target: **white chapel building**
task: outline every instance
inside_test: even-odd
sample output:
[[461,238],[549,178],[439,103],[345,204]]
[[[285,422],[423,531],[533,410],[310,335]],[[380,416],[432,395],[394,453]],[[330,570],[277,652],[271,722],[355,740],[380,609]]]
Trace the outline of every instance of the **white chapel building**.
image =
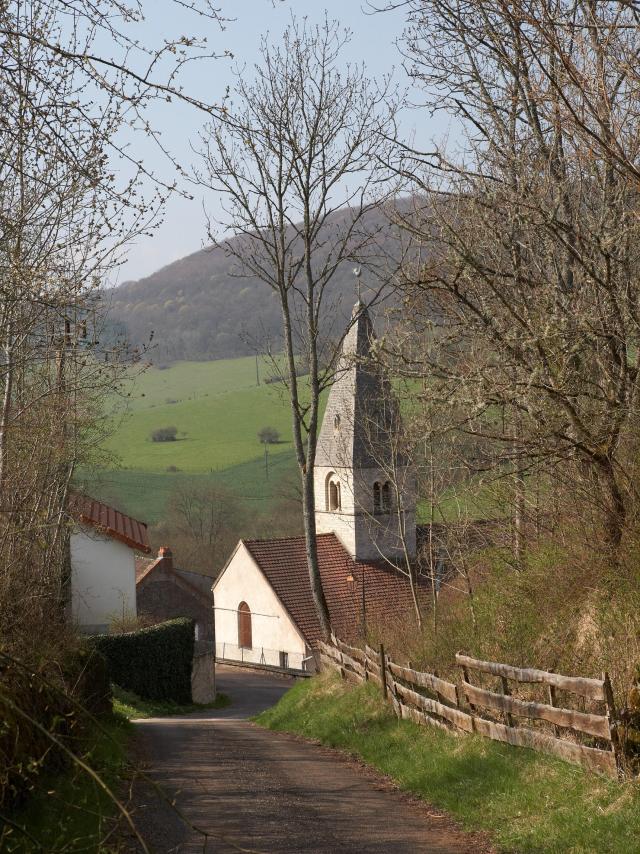
[[[375,335],[368,311],[359,301],[354,307],[351,325],[344,339],[341,356],[320,429],[314,473],[318,562],[333,629],[342,638],[358,637],[366,627],[368,619],[399,619],[411,609],[410,581],[397,567],[416,560],[415,474],[397,448],[399,417],[397,405],[370,357]],[[322,636],[310,589],[304,538],[300,537],[265,540],[240,540],[213,586],[217,659],[241,661],[295,670],[311,669],[313,645]]]

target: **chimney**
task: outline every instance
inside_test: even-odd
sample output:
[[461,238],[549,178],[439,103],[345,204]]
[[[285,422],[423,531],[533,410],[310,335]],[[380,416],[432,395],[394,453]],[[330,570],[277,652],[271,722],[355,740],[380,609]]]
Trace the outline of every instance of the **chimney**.
[[173,557],[172,550],[167,546],[160,546],[158,553],[158,562],[162,561],[162,568],[168,571],[173,571]]

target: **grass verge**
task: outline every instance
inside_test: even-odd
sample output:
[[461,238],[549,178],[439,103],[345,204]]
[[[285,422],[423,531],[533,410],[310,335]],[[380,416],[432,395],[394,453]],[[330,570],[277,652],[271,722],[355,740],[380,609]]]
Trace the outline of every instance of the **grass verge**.
[[[26,805],[6,816],[0,839],[0,850],[9,854],[30,854],[34,852],[99,852],[106,854],[119,850],[114,838],[118,808],[104,789],[81,768],[74,765],[65,772],[47,775],[39,780]],[[121,779],[127,772],[127,748],[133,726],[121,715],[115,714],[101,720],[101,726],[94,728],[83,744],[75,748],[77,754],[118,797],[121,793]]]
[[614,854],[640,852],[640,788],[637,783],[619,783],[584,773],[581,769],[531,752],[472,736],[455,736],[396,719],[373,686],[349,687],[330,673],[296,684],[275,706],[258,717],[257,722],[267,728],[301,734],[355,755],[394,779],[401,787],[452,813],[466,829],[490,831],[499,850],[543,854]]
[[169,701],[154,701],[142,699],[134,693],[123,689],[113,684],[113,702],[114,712],[128,719],[136,719],[168,716],[185,714],[196,711],[224,708],[230,704],[230,700],[227,695],[218,693],[215,700],[207,704],[199,704],[195,703],[182,705]]

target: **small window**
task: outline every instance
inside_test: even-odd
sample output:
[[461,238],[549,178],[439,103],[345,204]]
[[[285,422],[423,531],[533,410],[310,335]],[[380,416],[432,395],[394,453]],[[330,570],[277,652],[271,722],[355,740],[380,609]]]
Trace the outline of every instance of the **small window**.
[[341,488],[339,480],[334,472],[330,472],[327,476],[325,486],[326,493],[325,498],[326,510],[334,512],[341,510]]
[[197,641],[201,640],[201,629],[200,624],[196,622],[194,627],[195,637],[195,641]]
[[251,612],[247,602],[241,602],[238,608],[238,646],[245,649],[252,649],[252,631]]
[[338,432],[340,428],[341,419],[339,414],[334,415],[334,432]]
[[289,665],[288,652],[280,651],[279,655],[280,661],[280,669],[288,669]]
[[389,512],[391,508],[391,485],[389,481],[382,484],[376,481],[373,485],[373,505],[374,515],[384,514]]
[[383,513],[389,512],[391,508],[391,485],[388,481],[383,484],[381,492],[381,509]]

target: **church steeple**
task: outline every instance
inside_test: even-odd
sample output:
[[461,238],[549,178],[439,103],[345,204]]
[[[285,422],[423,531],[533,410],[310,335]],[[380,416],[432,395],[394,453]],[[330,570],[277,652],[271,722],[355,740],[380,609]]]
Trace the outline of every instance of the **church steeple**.
[[353,309],[351,326],[345,337],[334,383],[330,392],[318,440],[315,469],[316,526],[319,533],[335,532],[355,560],[394,559],[408,549],[410,556],[415,555],[415,505],[413,473],[397,449],[399,418],[397,406],[384,379],[371,360],[371,351],[376,337],[367,308],[358,300]]

